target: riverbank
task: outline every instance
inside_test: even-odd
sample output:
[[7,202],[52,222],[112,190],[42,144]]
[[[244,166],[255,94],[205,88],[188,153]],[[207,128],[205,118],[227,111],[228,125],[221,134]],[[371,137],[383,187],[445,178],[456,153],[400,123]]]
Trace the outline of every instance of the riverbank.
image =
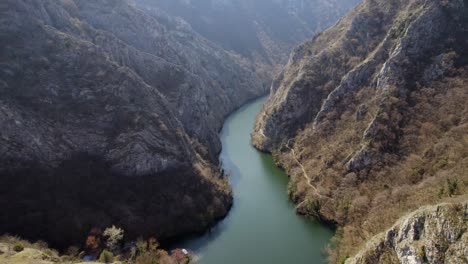
[[223,169],[229,174],[234,197],[233,207],[227,217],[202,236],[192,237],[175,246],[193,249],[200,258],[198,262],[202,264],[221,263],[312,263],[325,263],[325,257],[322,250],[328,243],[333,234],[332,230],[318,223],[297,215],[294,204],[288,199],[287,191],[288,177],[282,170],[275,165],[271,156],[256,150],[250,143],[250,136],[256,115],[260,110],[266,98],[256,100],[242,107],[227,118],[220,135],[223,148],[219,158]]

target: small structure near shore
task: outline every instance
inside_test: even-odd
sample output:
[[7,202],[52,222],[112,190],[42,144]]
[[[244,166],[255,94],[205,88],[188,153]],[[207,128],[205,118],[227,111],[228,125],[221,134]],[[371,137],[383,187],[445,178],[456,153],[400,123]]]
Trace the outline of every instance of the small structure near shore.
[[185,264],[190,262],[191,258],[189,253],[188,250],[184,249],[175,249],[171,251],[171,257],[175,259],[176,260],[178,264]]

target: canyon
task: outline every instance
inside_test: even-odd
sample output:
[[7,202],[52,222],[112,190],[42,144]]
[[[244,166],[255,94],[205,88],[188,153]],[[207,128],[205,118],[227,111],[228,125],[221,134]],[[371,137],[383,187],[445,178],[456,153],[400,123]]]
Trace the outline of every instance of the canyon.
[[[336,228],[327,250],[328,263],[467,263],[468,148],[468,0],[236,0],[2,0],[0,6],[0,187],[0,234],[10,233],[32,240],[43,240],[60,250],[81,243],[90,228],[116,225],[124,229],[127,242],[153,235],[167,244],[193,234],[209,246],[208,263],[216,263],[232,253],[241,254],[244,261],[265,261],[283,263],[294,258],[296,262],[323,261],[320,248],[332,233],[325,225]],[[269,246],[279,247],[273,237],[263,235],[262,254],[254,255],[255,244],[243,243],[242,238],[256,239],[256,232],[273,226],[289,244],[283,248],[294,254],[288,258],[279,250],[268,256]],[[293,205],[267,188],[277,189],[285,186],[266,181],[271,175],[287,179],[273,164],[282,168],[289,177],[287,192]],[[268,98],[258,114],[250,139],[248,130],[262,100],[241,108],[249,102],[267,94]],[[218,222],[219,237],[211,238],[208,230]],[[221,130],[224,124],[226,130],[236,124],[239,128],[230,134]],[[60,262],[59,253],[45,262]],[[263,211],[246,206],[246,205],[262,204]],[[27,251],[42,256],[35,245]],[[317,233],[317,240],[311,240],[308,229]],[[253,226],[237,225],[250,218]],[[18,256],[2,243],[0,257],[5,246],[13,257]],[[229,114],[240,108],[234,118],[226,120]],[[239,243],[250,248],[238,253]],[[282,214],[264,225],[259,225],[275,215]],[[307,217],[319,222],[304,223]],[[249,144],[253,146],[266,154],[257,153]],[[231,220],[234,225],[222,230]],[[296,211],[304,219],[289,213]],[[225,218],[233,205],[231,217]]]
[[[218,133],[227,115],[248,101],[265,94],[274,72],[255,70],[277,68],[282,60],[273,59],[273,53],[266,53],[259,62],[239,50],[223,46],[224,42],[214,36],[198,33],[209,27],[170,13],[163,2],[112,0],[97,1],[81,0],[7,0],[0,3],[0,164],[0,205],[7,213],[0,215],[0,233],[10,233],[34,240],[42,239],[59,248],[82,242],[84,234],[93,226],[105,227],[114,224],[124,227],[129,240],[155,232],[162,241],[204,230],[226,215],[232,203],[232,192],[219,164],[218,155],[221,149]],[[292,39],[284,40],[282,49],[273,51],[275,55],[285,58],[291,47],[306,38],[313,30],[303,26],[303,32]],[[338,12],[329,8],[327,20],[313,25],[314,30],[329,24],[345,12],[344,7]],[[253,30],[254,18],[247,15],[249,28],[226,26],[225,31]],[[260,32],[255,32],[249,38],[260,42]],[[224,10],[232,14],[235,7],[225,6]],[[247,43],[244,49],[259,50]],[[261,23],[274,29],[269,20]],[[288,32],[275,32],[282,37]],[[213,1],[212,6],[218,6],[219,1]]]

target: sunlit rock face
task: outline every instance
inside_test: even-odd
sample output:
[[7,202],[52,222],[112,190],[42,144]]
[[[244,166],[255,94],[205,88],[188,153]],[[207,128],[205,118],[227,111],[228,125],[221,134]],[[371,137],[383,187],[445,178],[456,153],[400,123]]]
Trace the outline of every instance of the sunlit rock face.
[[451,264],[462,263],[465,261],[468,254],[468,233],[467,227],[468,203],[447,204],[443,204],[431,207],[422,208],[399,220],[392,228],[381,234],[375,237],[354,257],[346,261],[346,264],[389,263],[420,264],[427,263],[447,263]]
[[[277,161],[291,177],[288,191],[292,200],[298,204],[298,212],[344,227],[338,238],[336,261],[353,253],[371,236],[390,227],[404,210],[415,210],[418,206],[451,200],[450,196],[466,195],[468,189],[458,183],[468,180],[466,157],[467,142],[464,135],[468,134],[467,110],[468,55],[466,47],[468,40],[468,3],[461,0],[451,1],[423,0],[401,1],[368,0],[361,3],[332,27],[294,49],[287,64],[272,84],[268,100],[258,116],[252,137],[253,144],[262,151],[272,152]],[[453,185],[462,186],[455,192]],[[454,193],[446,193],[451,188]]]
[[[455,68],[462,68],[466,62],[465,51],[462,47],[467,41],[462,35],[466,30],[466,5],[462,0],[444,4],[437,1],[368,1],[360,5],[334,26],[296,48],[291,55],[285,69],[279,74],[271,87],[270,97],[263,110],[258,116],[253,139],[255,146],[266,151],[272,151],[295,139],[306,139],[307,135],[323,133],[329,128],[329,124],[340,120],[340,116],[347,111],[356,111],[359,121],[365,122],[364,118],[359,112],[365,108],[365,116],[369,116],[368,107],[372,100],[381,100],[380,107],[374,108],[375,112],[362,132],[362,147],[349,157],[345,163],[348,171],[359,171],[377,162],[369,157],[372,147],[363,141],[379,140],[383,141],[380,125],[384,125],[381,116],[386,111],[390,111],[388,104],[389,98],[393,96],[402,101],[409,100],[409,93],[413,92],[419,84],[430,86],[433,82],[450,76]],[[398,142],[385,142],[387,148]],[[367,98],[360,94],[369,90]],[[373,159],[379,159],[376,154]]]

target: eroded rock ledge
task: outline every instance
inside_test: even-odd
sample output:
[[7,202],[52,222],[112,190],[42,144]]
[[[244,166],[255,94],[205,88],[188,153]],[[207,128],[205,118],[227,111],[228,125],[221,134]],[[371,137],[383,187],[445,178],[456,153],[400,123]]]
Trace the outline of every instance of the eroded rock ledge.
[[424,207],[399,220],[393,227],[384,233],[376,236],[354,257],[346,261],[346,264],[392,263],[413,264],[436,263],[454,264],[467,263],[468,249],[468,202],[463,203],[443,204]]

